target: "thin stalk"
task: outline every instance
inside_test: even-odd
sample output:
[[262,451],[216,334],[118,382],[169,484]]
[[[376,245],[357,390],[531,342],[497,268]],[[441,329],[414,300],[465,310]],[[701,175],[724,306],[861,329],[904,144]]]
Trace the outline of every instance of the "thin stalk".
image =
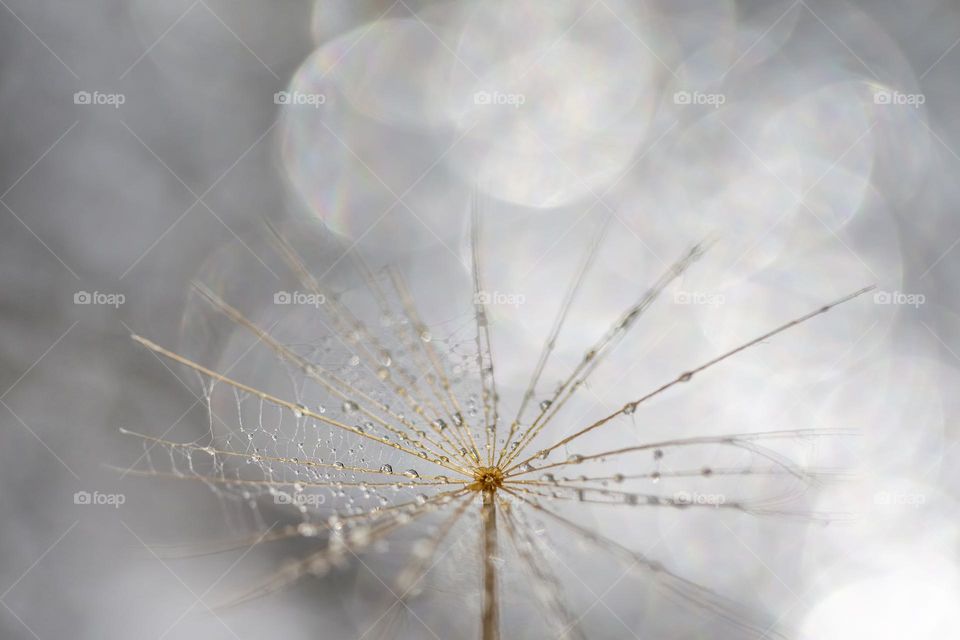
[[495,498],[494,491],[483,491],[482,515],[483,527],[482,547],[484,568],[484,585],[482,611],[482,640],[500,640],[499,623],[499,605],[497,583],[497,568],[495,560],[497,553],[497,532]]

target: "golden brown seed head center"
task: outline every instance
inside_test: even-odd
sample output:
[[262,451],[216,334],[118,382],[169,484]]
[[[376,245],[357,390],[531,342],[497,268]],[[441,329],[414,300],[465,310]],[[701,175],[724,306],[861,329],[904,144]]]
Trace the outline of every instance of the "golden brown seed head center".
[[476,491],[494,492],[502,486],[504,478],[503,471],[498,467],[479,467],[474,472],[474,478],[475,482],[469,488]]

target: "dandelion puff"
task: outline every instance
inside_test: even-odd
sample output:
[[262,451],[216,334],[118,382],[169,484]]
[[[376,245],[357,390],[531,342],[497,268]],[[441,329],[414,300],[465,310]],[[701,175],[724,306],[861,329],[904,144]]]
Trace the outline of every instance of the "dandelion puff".
[[[144,442],[144,456],[130,474],[202,484],[251,515],[258,534],[206,546],[203,553],[299,540],[307,551],[227,600],[234,605],[284,589],[309,576],[324,578],[358,564],[381,563],[390,572],[376,572],[382,604],[369,621],[368,638],[425,634],[424,626],[441,637],[515,638],[512,628],[541,615],[553,635],[588,638],[589,586],[564,544],[583,549],[592,564],[612,563],[631,584],[649,587],[710,623],[721,623],[741,637],[780,637],[770,621],[758,620],[749,609],[683,574],[630,540],[588,526],[594,510],[609,510],[619,518],[642,518],[651,513],[674,512],[680,517],[720,518],[725,513],[831,522],[843,514],[810,513],[802,508],[804,494],[839,471],[800,464],[781,446],[849,435],[841,429],[774,429],[624,441],[620,447],[598,446],[595,434],[620,435],[659,397],[695,388],[702,374],[775,337],[871,290],[863,288],[723,351],[693,367],[676,371],[653,389],[628,392],[622,406],[583,423],[569,407],[668,288],[708,254],[708,243],[691,247],[653,281],[572,364],[556,384],[545,377],[605,239],[606,223],[588,240],[523,388],[503,388],[497,376],[505,354],[494,349],[497,333],[485,284],[483,222],[475,201],[469,235],[472,309],[461,316],[428,323],[406,278],[397,267],[372,265],[348,250],[349,285],[337,289],[279,229],[269,226],[268,240],[297,293],[279,292],[274,301],[286,317],[270,322],[242,308],[223,283],[194,283],[196,299],[231,326],[240,356],[225,366],[210,366],[137,334],[132,339],[162,360],[184,367],[200,379],[209,432],[188,443],[134,428],[123,432]],[[418,603],[433,597],[451,605],[427,620]],[[777,492],[758,493],[767,479],[778,479]],[[282,515],[278,524],[267,526],[262,510]],[[256,366],[236,366],[251,353]]]

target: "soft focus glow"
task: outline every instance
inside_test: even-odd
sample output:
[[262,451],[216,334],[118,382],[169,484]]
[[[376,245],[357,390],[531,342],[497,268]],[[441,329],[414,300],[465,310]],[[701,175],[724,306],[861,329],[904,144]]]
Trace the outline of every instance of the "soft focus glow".
[[[955,636],[960,623],[958,576],[949,558],[937,558],[938,564],[927,567],[926,572],[907,568],[875,576],[840,588],[816,604],[804,624],[805,637],[820,640],[939,640]],[[905,559],[911,565],[916,565],[917,558]]]

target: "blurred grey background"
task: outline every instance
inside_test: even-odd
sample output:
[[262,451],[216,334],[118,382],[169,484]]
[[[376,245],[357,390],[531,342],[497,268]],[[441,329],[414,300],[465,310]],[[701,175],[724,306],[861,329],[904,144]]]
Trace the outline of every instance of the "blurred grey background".
[[[142,449],[117,433],[121,426],[206,428],[193,390],[128,339],[133,331],[169,345],[180,344],[190,281],[218,248],[260,231],[262,218],[312,217],[351,242],[389,248],[401,261],[448,243],[458,251],[467,183],[476,178],[509,210],[581,212],[655,141],[691,132],[694,152],[681,140],[642,177],[622,183],[607,199],[630,226],[666,257],[710,225],[671,221],[687,214],[671,197],[744,177],[743,166],[708,147],[717,139],[696,129],[711,107],[690,117],[678,96],[725,95],[728,131],[774,130],[786,147],[811,144],[797,171],[827,175],[836,164],[844,170],[825,198],[842,202],[831,210],[883,208],[882,221],[867,217],[843,243],[863,252],[866,271],[828,294],[874,281],[885,294],[923,297],[922,304],[883,314],[883,356],[898,364],[879,382],[868,376],[857,394],[900,398],[895,410],[877,406],[845,417],[878,426],[876,450],[911,448],[916,455],[877,470],[906,484],[873,485],[907,510],[883,517],[883,535],[865,547],[890,565],[809,577],[791,564],[788,540],[768,568],[795,591],[816,587],[795,612],[797,634],[815,609],[835,634],[837,610],[860,616],[857,605],[905,612],[873,629],[860,625],[842,637],[884,637],[898,620],[919,629],[932,617],[944,624],[956,593],[956,508],[958,320],[960,119],[960,6],[954,1],[518,3],[477,19],[473,11],[487,3],[296,0],[0,0],[0,592],[0,635],[4,638],[157,638],[356,637],[349,614],[324,603],[326,587],[291,592],[214,617],[199,603],[232,558],[213,571],[203,562],[159,560],[142,543],[207,540],[231,534],[214,496],[119,476],[104,465],[130,466]],[[515,88],[531,102],[566,104],[596,137],[570,133],[569,117],[542,116],[540,133],[552,143],[568,134],[571,141],[546,157],[499,117],[462,127],[462,112],[428,102],[423,89],[462,81],[448,55],[475,67],[528,39],[544,42],[542,56],[569,31],[578,45],[534,83]],[[846,124],[871,121],[827,100],[765,123],[760,113],[838,83],[855,81],[905,111],[877,116],[868,159],[855,150],[863,128],[851,134]],[[324,131],[300,111],[284,121],[276,92],[324,88],[321,70],[338,66],[337,82],[366,120],[330,115]],[[812,286],[840,278],[847,267],[830,256],[805,262]],[[750,184],[747,192],[720,203],[747,211],[770,202],[762,184]],[[269,556],[238,562],[228,579],[251,582],[269,569]],[[77,491],[125,495],[122,506],[74,504]],[[601,99],[568,91],[592,72],[609,91]],[[910,604],[892,594],[912,581],[939,586]],[[803,129],[783,131],[806,117],[832,151],[821,156]],[[360,171],[359,155],[391,186],[339,174]],[[757,232],[763,221],[751,221],[742,232],[762,248],[781,239]],[[388,214],[382,234],[370,222],[400,193],[407,203]],[[751,154],[788,180],[793,170],[762,150]],[[606,33],[616,15],[651,32]],[[559,155],[585,181],[573,183],[549,164]],[[936,531],[939,539],[917,551],[907,545],[922,531]],[[583,62],[597,41],[624,53],[620,68],[609,50]],[[635,217],[652,202],[670,209],[652,212],[656,226]],[[412,180],[443,158],[443,167],[415,189]],[[900,254],[887,262],[871,253],[874,245]],[[597,637],[625,637],[623,628],[599,629]],[[918,445],[909,439],[928,427],[936,433]],[[587,12],[592,32],[573,29]],[[380,23],[360,44],[357,29]],[[498,78],[492,65],[474,76]],[[326,89],[330,109],[341,106]]]

